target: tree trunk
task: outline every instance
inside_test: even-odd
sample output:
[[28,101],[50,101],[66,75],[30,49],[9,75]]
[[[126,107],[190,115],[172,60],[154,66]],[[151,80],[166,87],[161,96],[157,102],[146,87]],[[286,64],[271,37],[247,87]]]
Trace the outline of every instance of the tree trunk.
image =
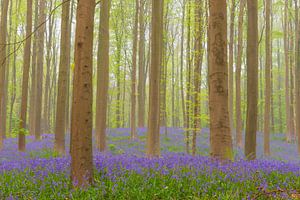
[[[50,121],[49,117],[50,109],[49,105],[50,93],[50,89],[51,63],[51,53],[52,45],[53,33],[53,29],[54,17],[50,17],[50,18],[48,21],[48,37],[46,40],[46,69],[45,80],[44,97],[43,115],[42,119],[43,129],[42,127],[43,133],[49,133],[50,129]],[[51,0],[49,3],[49,10],[52,10],[53,5]]]
[[[117,42],[116,59],[117,66],[116,79],[116,92],[117,90],[116,99],[116,105],[115,122],[115,128],[120,128],[121,126],[121,52],[122,48],[120,42],[121,44],[122,40],[121,36],[119,41],[118,38],[116,42]],[[117,31],[115,34],[119,34]]]
[[258,5],[257,0],[247,0],[248,14],[247,49],[247,77],[248,75],[247,82],[247,122],[246,127],[245,150],[245,155],[247,159],[252,160],[256,158],[256,142],[257,122],[257,118],[258,108],[257,110],[258,102]]
[[[0,24],[0,108],[1,106],[0,112],[1,114],[0,119],[1,119],[7,116],[2,116],[3,112],[2,111],[2,102],[6,94],[4,94],[5,81],[6,67],[6,52],[7,28],[7,24],[8,10],[9,0],[3,0],[2,3],[1,15]],[[4,133],[2,132],[3,130],[3,124],[1,124],[0,127],[0,132],[1,130],[0,137],[0,151],[3,147],[3,137]]]
[[28,37],[32,32],[32,0],[28,0],[27,3],[27,7],[26,28],[26,34],[28,38],[25,42],[23,62],[23,74],[22,89],[21,110],[20,122],[19,139],[18,147],[19,151],[25,151],[25,135],[26,123],[28,95],[28,90],[29,72],[30,66],[31,46],[31,37]]
[[[297,43],[296,55],[297,53],[296,60],[296,72],[297,76],[295,76],[296,78],[296,85],[295,89],[296,101],[296,133],[298,137],[298,155],[300,155],[300,75],[299,77],[300,71],[300,22],[298,14],[299,14],[299,8],[297,3],[296,6],[296,19],[297,23],[298,21],[296,34],[297,36],[296,44]],[[296,0],[295,2],[297,2]]]
[[[72,98],[71,92],[71,88],[70,86],[71,80],[70,80],[72,75],[70,67],[70,62],[69,64],[69,68],[67,72],[68,72],[67,77],[67,92],[66,109],[66,118],[65,122],[66,122],[65,128],[67,133],[70,129],[70,106],[70,102]],[[68,32],[69,30],[70,40],[70,52],[72,51],[72,47],[71,42],[72,44],[72,23],[73,19],[74,9],[75,0],[71,0],[71,9],[70,14],[69,27]],[[71,63],[71,53],[67,55],[70,57],[68,59]]]
[[234,69],[233,71],[234,65],[234,40],[235,32],[234,34],[235,22],[235,14],[236,2],[235,0],[231,0],[231,4],[230,23],[230,30],[229,53],[229,96],[229,114],[230,124],[230,128],[232,132],[232,135],[234,135],[234,130],[233,112],[234,87]]
[[[39,30],[38,33],[38,41],[37,64],[37,68],[36,72],[37,77],[36,81],[36,87],[35,108],[35,126],[34,133],[36,141],[41,139],[41,119],[42,103],[43,75],[44,55],[44,44],[45,32],[46,28],[45,25],[42,25]],[[46,4],[45,0],[41,0],[39,6],[39,24],[42,24],[46,19],[45,8],[46,10]]]
[[[162,54],[161,61],[162,65],[160,71],[161,69],[160,76],[161,77],[160,84],[160,126],[164,127],[165,129],[165,134],[167,134],[166,128],[167,126],[167,115],[166,99],[167,85],[167,73],[168,57],[167,53],[168,53],[167,45],[166,36],[168,33],[168,22],[169,21],[165,20],[162,26],[161,27],[163,34],[161,45],[162,45]],[[166,13],[165,18],[166,20],[167,19],[168,13],[168,3],[165,4],[167,4],[166,9]]]
[[163,5],[164,1],[152,0],[152,18],[151,25],[152,23],[151,33],[152,31],[151,40],[151,58],[150,77],[150,81],[149,104],[148,123],[147,146],[147,153],[148,157],[155,157],[160,156],[160,72],[162,53],[162,46],[161,44],[163,40],[163,34],[161,29],[163,22]]
[[270,24],[271,18],[271,4],[270,0],[266,0],[265,2],[266,16],[266,42],[265,46],[266,50],[266,56],[265,77],[265,97],[264,126],[264,155],[266,156],[270,156],[270,121],[271,101],[271,58],[271,22]]
[[132,70],[131,97],[131,115],[130,119],[131,127],[131,138],[132,140],[136,139],[137,135],[136,130],[136,73],[137,55],[137,49],[138,31],[138,26],[139,8],[139,0],[136,0],[136,8],[135,23],[133,31],[134,38],[133,39],[133,46],[132,65]]
[[[9,83],[12,82],[10,73],[10,69],[12,65],[12,63],[10,57],[7,61],[6,66],[6,74],[4,92],[5,96],[2,103],[3,103],[3,107],[4,109],[2,110],[3,112],[2,116],[6,116],[5,118],[2,118],[3,122],[1,122],[3,125],[3,139],[6,139],[7,137],[7,133],[12,133],[8,130],[7,132],[7,114],[8,114],[7,107],[8,102],[9,90],[8,92]],[[13,34],[16,33],[16,30],[13,30],[12,16],[13,8],[13,4],[11,1],[9,9],[9,28],[7,36],[7,40],[10,44],[11,43]],[[13,45],[8,45],[7,50],[7,52],[11,52]],[[15,95],[13,91],[11,96]],[[9,116],[9,121],[10,119],[10,115]],[[12,113],[8,113],[10,114]],[[10,121],[9,122],[10,124]]]
[[247,73],[248,77],[247,84],[247,122],[246,127],[245,150],[245,154],[247,159],[252,160],[256,158],[256,142],[257,120],[258,88],[258,24],[257,20],[258,16],[258,7],[257,0],[247,0],[248,12],[248,29],[247,34],[248,32],[247,47]]
[[244,15],[246,0],[241,0],[240,3],[240,7],[238,23],[238,43],[236,73],[236,145],[241,148],[242,148],[243,144],[242,130],[243,126],[242,118],[241,103],[241,67],[242,63],[243,47],[243,33]]
[[[36,72],[37,66],[37,62],[38,42],[38,34],[39,33],[35,32],[34,37],[32,53],[32,63],[31,82],[30,100],[29,121],[29,131],[30,135],[34,135],[35,131],[35,120],[36,96],[36,81],[37,77]],[[34,25],[34,29],[36,29],[39,24],[38,25],[38,20],[39,6],[38,1],[35,1],[35,14]]]
[[285,2],[284,21],[284,41],[285,67],[285,92],[286,110],[286,127],[287,125],[286,134],[286,138],[287,142],[291,142],[291,136],[290,109],[290,95],[289,76],[289,51],[288,36],[289,32],[288,21],[288,14],[289,10],[288,5],[288,1]]
[[281,59],[280,48],[280,43],[278,39],[278,43],[277,48],[278,48],[277,52],[278,72],[278,88],[279,94],[278,98],[279,104],[278,108],[279,112],[278,110],[279,116],[279,132],[282,133],[283,133],[283,119],[282,114],[283,116],[282,109],[282,98],[281,94],[282,88],[282,77],[280,73],[281,71],[281,61],[280,57]]
[[[13,57],[12,72],[12,89],[13,89],[10,100],[10,108],[9,125],[9,131],[11,134],[13,127],[13,116],[14,108],[16,100],[16,87],[17,83],[16,76],[16,55],[15,53]],[[14,43],[15,43],[17,39],[16,40],[16,35],[15,33],[14,39]],[[14,44],[13,49],[16,50],[16,44]]]
[[202,7],[203,5],[203,1],[201,0],[195,0],[195,25],[194,54],[194,118],[193,129],[192,150],[192,155],[195,156],[196,152],[196,138],[198,133],[200,133],[201,129],[201,82],[202,62],[203,55],[202,40],[203,32],[204,27],[202,26],[203,18],[203,11]]
[[186,58],[187,67],[186,86],[186,91],[187,89],[186,96],[186,127],[184,127],[186,130],[186,146],[187,152],[189,155],[190,149],[190,115],[191,109],[190,111],[191,97],[191,53],[190,49],[191,33],[191,4],[190,0],[188,0],[187,3],[187,45],[186,49],[187,53]]
[[78,1],[77,10],[77,18],[75,42],[75,60],[74,83],[72,109],[71,132],[72,136],[71,163],[71,180],[74,187],[85,187],[89,185],[93,182],[93,166],[92,143],[92,127],[93,121],[92,110],[93,94],[92,87],[93,89],[92,79],[93,71],[92,73],[93,57],[93,34],[94,22],[95,0],[84,0],[82,1]]
[[96,133],[98,148],[102,152],[106,150],[106,132],[107,110],[108,98],[109,76],[109,20],[110,0],[104,0],[101,5],[100,17],[99,38],[100,45],[98,51],[97,74],[98,78],[97,79],[97,89],[96,110]]
[[[181,39],[180,44],[181,42],[180,53],[180,78],[181,96],[182,111],[183,121],[183,126],[185,129],[186,125],[186,119],[185,102],[184,85],[183,73],[184,73],[183,69],[184,65],[184,46],[185,22],[185,18],[186,2],[187,1],[183,0],[182,10],[183,14],[182,13],[181,28]],[[188,154],[189,149],[187,145],[186,146],[186,151]]]
[[[290,75],[290,108],[289,106],[290,112],[290,123],[291,133],[290,131],[291,138],[291,142],[295,142],[296,138],[295,137],[295,119],[294,100],[294,83],[295,85],[294,78],[294,72],[295,74],[294,68],[295,64],[294,59],[294,55],[293,53],[289,53],[290,65],[289,71]],[[290,46],[289,47],[289,52],[291,52],[295,51],[294,44],[295,40],[293,32],[293,27],[292,22],[290,22],[289,37]]]
[[146,81],[145,74],[145,29],[144,14],[145,0],[140,0],[139,19],[139,67],[138,94],[138,127],[140,127],[140,128],[145,126],[145,79]]
[[67,109],[64,108],[67,106],[68,90],[68,78],[70,66],[70,32],[69,28],[70,28],[69,24],[70,14],[70,1],[62,4],[62,18],[61,25],[60,58],[59,69],[58,86],[57,105],[56,109],[55,136],[55,143],[54,147],[56,152],[57,152],[61,155],[65,155],[65,145],[66,117],[66,113]]
[[209,94],[210,126],[210,133],[211,155],[213,157],[222,160],[233,159],[232,139],[230,127],[228,95],[228,75],[227,52],[227,13],[226,0],[210,0],[210,5],[209,10],[210,14],[209,19],[209,58]]

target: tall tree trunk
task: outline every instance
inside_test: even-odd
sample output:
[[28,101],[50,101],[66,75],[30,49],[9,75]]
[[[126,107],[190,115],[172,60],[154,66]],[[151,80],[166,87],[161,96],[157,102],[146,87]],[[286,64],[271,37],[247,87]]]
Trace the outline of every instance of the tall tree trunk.
[[290,35],[289,40],[290,44],[289,49],[290,69],[289,67],[290,79],[290,108],[289,106],[290,112],[290,122],[291,134],[290,132],[291,138],[291,142],[295,142],[296,138],[295,137],[295,119],[294,100],[294,89],[295,84],[294,79],[294,72],[295,74],[294,68],[295,64],[294,59],[294,55],[292,52],[296,51],[295,50],[294,46],[295,40],[293,32],[293,24],[294,23],[290,22],[289,37]]
[[265,2],[266,16],[266,42],[265,46],[266,50],[266,56],[265,77],[265,99],[264,120],[264,155],[266,156],[270,156],[270,121],[271,101],[271,22],[270,24],[271,18],[271,4],[270,0],[266,0]]
[[[49,105],[50,95],[50,89],[51,63],[51,57],[52,57],[51,53],[53,36],[53,29],[54,17],[50,17],[49,21],[48,22],[48,36],[46,40],[46,71],[45,80],[44,97],[43,115],[42,119],[43,125],[43,132],[45,133],[49,133],[50,129],[50,124],[49,126],[50,121],[49,117],[50,109]],[[52,10],[53,5],[51,0],[49,3],[49,10]]]
[[23,62],[23,73],[22,90],[21,109],[20,116],[20,126],[18,146],[19,151],[25,151],[25,134],[24,130],[26,129],[27,104],[28,96],[28,92],[29,72],[30,66],[31,46],[31,37],[29,37],[32,32],[32,0],[28,0],[27,3],[27,7],[26,28],[26,35],[28,38],[25,42]]
[[186,127],[184,127],[186,130],[186,144],[187,152],[189,155],[190,149],[190,117],[191,91],[191,53],[190,49],[191,33],[191,0],[187,0],[187,45],[186,49],[187,53],[186,58],[187,67],[186,86],[186,91],[187,89],[186,96]]
[[[182,18],[181,23],[181,37],[180,46],[181,44],[180,51],[180,78],[181,96],[182,111],[183,121],[183,127],[185,128],[187,126],[186,121],[185,101],[184,86],[184,78],[183,80],[184,72],[183,70],[184,66],[184,43],[185,25],[185,16],[186,4],[186,0],[183,0],[182,10],[183,10]],[[188,154],[189,150],[189,148],[186,142],[186,151]]]
[[299,12],[299,8],[297,2],[298,1],[295,1],[296,3],[295,7],[296,11],[296,20],[297,24],[296,25],[297,29],[296,34],[297,35],[296,40],[297,45],[296,46],[297,50],[296,48],[296,72],[297,76],[295,76],[296,78],[295,92],[296,98],[296,132],[298,139],[298,155],[300,155],[300,75],[299,77],[300,71],[300,27]]
[[[70,67],[70,62],[69,64],[69,68],[67,72],[68,72],[67,77],[67,97],[68,95],[66,102],[66,118],[65,122],[66,122],[65,128],[67,133],[70,129],[70,106],[70,102],[72,98],[71,97],[71,88],[70,86],[71,80],[70,80],[72,75]],[[73,20],[74,8],[75,0],[71,0],[71,7],[69,25],[69,29],[68,29],[70,37],[70,53],[72,50],[72,44],[71,46],[72,40],[72,24]],[[71,53],[67,55],[70,57],[68,59],[71,63]]]
[[127,94],[126,87],[126,82],[127,70],[126,72],[127,68],[127,66],[128,65],[124,64],[123,76],[122,79],[123,77],[122,83],[123,81],[122,94],[122,107],[121,122],[121,127],[125,127],[126,121],[125,111],[126,97],[126,92]]
[[230,124],[230,128],[232,132],[232,135],[234,135],[234,120],[233,115],[234,109],[233,105],[234,101],[233,102],[234,96],[234,69],[233,71],[234,65],[234,40],[235,32],[234,34],[235,22],[235,14],[236,2],[235,0],[231,0],[231,4],[230,23],[230,30],[229,53],[229,96],[229,114]]
[[[37,75],[36,71],[37,67],[37,62],[38,42],[38,32],[35,32],[34,36],[32,54],[32,63],[31,82],[30,100],[29,121],[29,129],[30,135],[34,135],[35,131],[35,120],[36,96],[36,83]],[[35,30],[38,26],[38,20],[39,6],[38,1],[35,1],[35,11],[34,28]]]
[[[5,84],[4,90],[4,94],[8,94],[6,95],[5,95],[2,104],[3,102],[3,107],[4,109],[2,110],[3,112],[2,116],[6,116],[6,117],[1,119],[4,121],[0,122],[3,124],[3,139],[6,139],[7,137],[7,133],[12,133],[9,131],[7,131],[7,118],[8,110],[7,112],[8,96],[9,96],[8,92],[9,82],[11,82],[11,80],[10,69],[12,65],[11,59],[10,57],[7,61],[6,66]],[[13,30],[12,16],[13,8],[13,4],[11,1],[9,9],[9,28],[7,36],[7,40],[10,44],[11,43],[13,34],[14,33],[17,31]],[[12,49],[13,45],[8,45],[7,50],[7,52],[11,52],[11,47]],[[9,114],[11,114],[10,112]],[[9,116],[10,118],[10,115]]]
[[285,68],[285,92],[286,110],[286,127],[287,125],[286,134],[286,138],[287,142],[291,142],[291,125],[290,120],[291,122],[290,115],[290,95],[289,76],[289,47],[288,36],[289,32],[288,21],[288,11],[289,13],[288,1],[285,1],[284,21],[284,40]]
[[[122,33],[121,33],[116,30],[115,32],[116,38],[116,63],[117,67],[116,74],[116,101],[115,120],[115,128],[120,128],[121,126],[121,60],[122,54],[121,56],[122,47],[122,43],[121,45],[123,38]],[[120,27],[116,27],[117,30]]]
[[197,135],[201,130],[201,82],[202,62],[203,54],[202,41],[203,31],[204,27],[202,23],[203,21],[203,1],[201,0],[195,0],[195,29],[194,50],[194,118],[193,129],[192,150],[192,155],[194,155],[195,157],[196,151],[196,139]]
[[227,52],[227,7],[226,0],[210,0],[209,13],[210,11],[209,22],[209,61],[209,94],[210,126],[210,134],[211,156],[220,160],[233,159],[232,139],[230,127],[229,111],[228,84],[228,75]]
[[270,0],[270,32],[271,36],[270,47],[270,55],[271,59],[270,68],[270,84],[271,108],[270,114],[271,116],[271,120],[270,133],[274,133],[276,131],[275,128],[275,109],[274,104],[275,100],[274,91],[274,74],[273,57],[273,41],[272,32],[274,25],[273,26],[274,20],[273,9],[272,4],[272,0]]
[[[56,45],[56,39],[54,39],[52,51],[53,51],[52,56],[53,54],[52,64],[53,62],[52,66],[51,77],[49,97],[49,108],[55,108],[53,109],[49,109],[49,113],[48,114],[50,129],[52,126],[54,130],[52,131],[55,131],[55,127],[56,123],[55,124],[56,116],[57,98],[57,79],[58,75],[57,70],[57,65],[59,65],[57,59],[58,56],[57,53],[58,52],[55,43]],[[55,27],[57,26],[54,26],[54,32],[56,32]],[[70,65],[67,65],[68,68],[70,68]],[[66,108],[65,106],[64,109]],[[54,132],[54,134],[56,133]],[[52,125],[53,123],[53,126]]]
[[[38,41],[37,64],[37,68],[36,73],[37,77],[36,82],[36,87],[35,108],[35,120],[34,124],[35,126],[34,133],[36,141],[41,139],[41,119],[42,103],[43,75],[44,55],[44,44],[45,32],[46,28],[45,25],[42,25],[39,30],[38,33]],[[39,6],[39,24],[42,24],[46,19],[46,13],[45,15],[46,9],[46,4],[45,0],[41,0]]]
[[241,68],[242,64],[243,46],[243,34],[244,14],[246,0],[241,0],[240,3],[240,7],[238,23],[238,49],[237,56],[236,75],[236,145],[241,148],[242,148],[243,144],[242,130],[243,126],[242,118],[241,103]]
[[145,23],[144,18],[145,0],[140,0],[139,19],[139,61],[138,90],[138,127],[140,127],[140,128],[145,126],[145,82],[146,78],[145,77]]
[[[4,97],[3,95],[2,103],[1,116],[6,116],[1,118],[1,125],[2,123],[1,130],[2,136],[5,140],[7,132],[7,107],[8,91],[8,87],[9,69],[10,59],[8,58],[6,63],[6,67],[4,81],[4,86],[3,91]],[[10,52],[10,45],[7,49],[7,52]]]
[[171,100],[172,98],[171,107],[171,127],[176,127],[175,116],[176,115],[175,110],[175,100],[176,102],[178,98],[175,97],[175,63],[175,37],[173,33],[173,26],[172,29],[172,35],[170,49],[172,67],[171,74]]
[[[165,134],[167,134],[167,110],[166,103],[167,83],[167,76],[168,56],[168,52],[167,45],[166,36],[168,33],[168,20],[165,20],[161,28],[163,32],[163,37],[161,45],[162,45],[162,54],[161,61],[162,65],[160,74],[161,78],[160,83],[160,107],[160,126],[165,127]],[[168,13],[169,8],[168,7],[169,4],[167,2],[166,5],[165,19],[167,19]]]
[[163,34],[161,29],[163,22],[163,6],[164,0],[159,1],[155,0],[152,0],[152,18],[151,25],[152,23],[151,33],[152,31],[151,38],[151,58],[150,77],[150,81],[149,104],[148,123],[147,146],[147,153],[148,157],[155,157],[160,155],[160,73],[162,53],[162,46],[161,44],[163,40]]
[[70,32],[69,28],[70,28],[69,24],[70,14],[70,1],[63,4],[62,11],[61,32],[61,36],[60,47],[61,45],[60,54],[59,72],[58,83],[58,91],[57,100],[55,130],[55,143],[54,147],[57,152],[61,155],[65,154],[65,141],[66,121],[65,123],[67,109],[64,108],[67,106],[68,90],[68,84],[70,64]]
[[[259,100],[264,99],[264,68],[263,55],[259,55],[259,72],[258,70],[259,76],[259,87],[258,85],[259,90],[259,94],[258,98]],[[263,132],[264,126],[263,120],[264,116],[264,104],[262,103],[259,104],[258,119],[258,131],[259,131]],[[261,52],[263,50],[262,46],[263,45],[259,46]]]
[[[13,57],[12,74],[12,89],[13,89],[10,100],[10,107],[9,124],[9,131],[11,134],[13,127],[13,115],[16,99],[16,87],[17,83],[16,76],[16,55],[15,53]],[[15,44],[16,43],[16,35],[15,33],[14,41]],[[15,46],[13,48],[15,52],[16,50],[16,44],[13,45]]]
[[97,79],[97,88],[96,111],[96,133],[98,148],[101,152],[106,150],[106,134],[107,112],[108,97],[109,77],[109,20],[110,0],[104,0],[101,5],[100,17],[99,38],[100,45],[98,50],[97,73],[98,78]]
[[74,83],[72,109],[71,132],[72,136],[71,157],[71,180],[74,187],[85,187],[93,182],[93,170],[92,135],[92,126],[93,122],[92,111],[93,93],[92,89],[93,85],[92,83],[93,55],[93,34],[94,22],[95,0],[86,0],[82,1],[78,1],[77,10],[77,18],[75,42],[75,60]]
[[[12,64],[10,65],[12,69],[12,84],[11,86],[12,90],[10,99],[10,103],[9,120],[9,126],[8,130],[10,134],[11,133],[13,128],[13,115],[16,98],[16,54],[14,54],[12,60]],[[16,35],[17,29],[16,31],[15,26],[13,28],[12,23],[10,23],[10,27],[11,31],[10,31],[11,33],[14,32],[14,39],[11,41],[14,41],[13,50],[14,51],[16,51],[16,41],[17,33]],[[12,5],[14,4],[11,4],[11,12],[12,10]],[[9,15],[12,15],[12,11],[11,14]],[[14,31],[11,30],[15,29]]]
[[247,77],[248,75],[247,82],[247,122],[246,127],[245,150],[245,154],[247,159],[251,160],[256,158],[256,142],[257,122],[257,118],[258,108],[257,110],[258,102],[258,5],[257,0],[247,0],[248,14],[247,48]]
[[278,48],[277,52],[278,72],[278,88],[279,94],[278,98],[279,104],[278,108],[279,112],[278,110],[279,116],[279,132],[282,133],[283,133],[283,121],[282,114],[283,116],[282,109],[282,98],[281,94],[282,88],[281,81],[282,83],[282,77],[280,73],[281,71],[281,58],[280,47],[279,49],[280,45],[280,41],[278,39],[278,43],[277,48]]
[[[3,0],[2,3],[1,15],[0,24],[0,108],[0,119],[1,119],[7,116],[2,116],[3,112],[1,111],[3,110],[2,103],[3,99],[6,94],[4,94],[5,81],[6,67],[7,58],[6,57],[6,52],[7,28],[7,20],[8,14],[9,0]],[[0,151],[3,147],[3,137],[4,133],[3,132],[2,133],[4,124],[1,124],[0,127],[0,132],[1,130],[0,137]]]
[[133,140],[137,137],[136,128],[136,73],[137,55],[137,49],[138,31],[138,27],[139,9],[139,0],[136,0],[136,8],[135,23],[133,31],[134,38],[133,39],[133,46],[132,65],[132,70],[131,97],[131,115],[130,119],[131,127],[131,139]]

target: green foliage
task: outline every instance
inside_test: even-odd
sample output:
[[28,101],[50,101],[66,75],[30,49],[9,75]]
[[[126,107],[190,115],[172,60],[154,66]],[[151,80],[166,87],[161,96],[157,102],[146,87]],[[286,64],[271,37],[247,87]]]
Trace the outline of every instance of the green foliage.
[[29,133],[28,129],[24,128],[20,128],[21,119],[19,118],[13,118],[13,125],[11,133],[10,132],[11,137],[17,137],[19,133],[20,134],[29,135]]
[[109,144],[109,149],[111,152],[115,152],[117,148],[116,149],[116,145],[112,144]]
[[[213,171],[212,174],[200,173],[195,177],[191,177],[189,174],[190,169],[181,169],[182,173],[187,175],[186,178],[177,179],[172,173],[164,175],[156,171],[150,171],[151,176],[145,176],[134,172],[128,171],[126,175],[112,180],[105,175],[105,171],[95,171],[95,181],[94,185],[85,189],[70,189],[70,183],[69,176],[62,173],[52,173],[42,176],[39,172],[35,171],[27,170],[23,172],[14,171],[5,173],[0,176],[1,191],[0,192],[0,199],[6,199],[10,197],[21,199],[38,199],[42,200],[51,199],[63,200],[68,199],[79,200],[104,199],[111,200],[115,199],[122,200],[128,199],[149,200],[159,199],[170,200],[178,199],[187,200],[208,200],[221,199],[225,200],[240,199],[247,199],[249,194],[255,195],[258,191],[257,184],[260,184],[260,179],[254,177],[244,182],[232,181],[226,178],[226,174],[219,171]],[[300,188],[300,180],[296,178],[291,174],[280,175],[275,172],[266,175],[260,173],[260,178],[264,179],[270,190],[275,189],[278,184],[291,180],[285,185],[285,189]],[[199,185],[205,186],[199,189]],[[258,199],[265,199],[263,197]]]
[[283,32],[279,31],[272,31],[272,39],[279,39],[283,38],[284,34]]
[[53,158],[59,157],[59,154],[52,149],[46,148],[44,149],[43,149],[40,151],[33,151],[29,152],[30,158],[42,158],[49,159],[55,157]]
[[109,151],[113,153],[111,154],[123,154],[124,152],[124,150],[122,149],[117,148],[116,145],[112,144],[109,144],[108,147],[109,147]]

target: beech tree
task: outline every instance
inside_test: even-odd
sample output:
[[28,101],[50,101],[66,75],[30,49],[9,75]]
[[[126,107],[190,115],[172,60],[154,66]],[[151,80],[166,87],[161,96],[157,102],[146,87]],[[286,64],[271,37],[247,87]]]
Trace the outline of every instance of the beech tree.
[[[32,55],[31,78],[31,84],[30,95],[30,99],[29,106],[30,104],[29,113],[29,131],[30,135],[34,135],[35,133],[35,112],[36,104],[35,106],[36,100],[36,78],[37,80],[36,73],[37,64],[38,40],[38,32],[37,30],[34,34],[32,51]],[[38,16],[39,10],[39,5],[38,1],[35,1],[35,14],[34,25],[34,29],[37,29],[39,20],[38,21],[39,14]]]
[[96,112],[96,128],[97,146],[100,151],[106,151],[106,134],[107,112],[108,93],[109,81],[109,18],[110,0],[104,0],[101,4],[100,18],[99,37],[98,55],[97,68],[97,75],[98,79],[97,86]]
[[210,122],[210,134],[211,156],[222,160],[233,159],[232,139],[230,127],[228,94],[228,74],[227,51],[227,12],[226,7],[227,5],[226,0],[209,0],[209,30],[208,34],[209,40],[208,39],[209,58],[208,62],[209,66],[209,100]]
[[187,153],[190,153],[190,123],[191,103],[191,60],[192,62],[191,55],[191,1],[189,0],[187,0],[186,7],[187,5],[187,30],[186,53],[187,72],[186,75],[186,101],[185,99],[186,104],[185,115],[186,115],[185,120],[186,120],[185,124],[186,126],[184,127],[186,132],[186,149]]
[[270,24],[271,18],[271,4],[270,0],[266,0],[265,4],[266,10],[266,61],[265,77],[266,85],[265,83],[266,90],[265,88],[266,93],[265,98],[265,106],[264,125],[264,154],[268,156],[270,155],[270,124],[271,104],[271,37],[271,22]]
[[65,154],[65,143],[66,121],[67,109],[64,108],[67,106],[68,90],[68,84],[70,65],[70,35],[70,1],[63,4],[62,7],[61,35],[61,39],[60,46],[61,44],[60,55],[59,71],[58,84],[58,90],[57,99],[56,114],[55,137],[55,149],[60,155]]
[[296,3],[295,8],[296,6],[296,14],[295,12],[297,27],[296,36],[296,69],[295,71],[297,75],[295,76],[296,80],[295,88],[296,104],[296,130],[298,141],[298,153],[300,156],[300,75],[299,77],[300,71],[300,26],[299,13],[299,9],[297,1],[295,1]]
[[38,33],[37,50],[38,48],[37,55],[36,77],[35,87],[34,85],[36,92],[35,101],[34,128],[34,133],[36,141],[41,139],[41,123],[42,109],[43,83],[44,53],[44,46],[45,32],[46,28],[44,23],[46,19],[46,4],[45,0],[41,0],[39,4],[39,17],[38,22],[41,26],[39,29]]
[[289,29],[288,22],[289,24],[288,14],[289,10],[288,1],[285,1],[284,14],[284,45],[285,65],[285,95],[286,115],[286,138],[287,142],[291,142],[291,133],[292,129],[291,124],[290,103],[290,79],[289,68],[290,64],[289,55],[289,44],[288,39]]
[[27,116],[28,89],[29,75],[30,66],[31,46],[31,37],[29,37],[32,33],[32,0],[28,0],[27,3],[27,7],[26,28],[26,36],[29,38],[25,41],[24,52],[23,72],[22,89],[21,109],[20,124],[19,141],[18,145],[19,151],[25,151],[25,135]]
[[258,96],[258,5],[257,0],[247,0],[248,16],[247,42],[247,115],[246,124],[245,147],[245,155],[247,159],[252,160],[256,158],[256,134],[257,130]]
[[151,56],[150,79],[149,104],[148,122],[147,145],[147,153],[148,157],[153,157],[160,156],[160,98],[159,100],[160,94],[160,73],[162,53],[162,45],[161,45],[163,34],[161,29],[163,22],[163,5],[164,1],[162,0],[160,1],[152,0],[152,18],[151,22],[152,26],[151,31],[152,31],[151,38]]
[[238,49],[237,56],[236,61],[237,59],[236,68],[236,142],[237,146],[242,147],[243,143],[242,138],[242,132],[243,124],[242,119],[241,100],[241,73],[243,49],[243,34],[244,12],[245,8],[246,0],[241,0],[240,3],[239,7],[240,11],[239,10],[238,25]]
[[230,23],[229,46],[228,44],[229,50],[229,60],[228,58],[229,70],[228,74],[229,76],[229,112],[230,124],[230,128],[232,132],[233,135],[234,133],[234,117],[233,119],[234,111],[233,107],[234,101],[233,102],[234,96],[234,52],[234,40],[235,34],[234,30],[235,26],[235,16],[236,2],[235,0],[231,0],[230,17]]
[[144,0],[140,0],[139,17],[139,21],[138,19],[139,25],[139,43],[138,45],[139,53],[138,69],[139,67],[138,74],[138,127],[140,127],[140,128],[145,126],[145,95],[146,95],[145,91],[146,77],[145,79],[146,74],[145,63],[145,20],[144,13],[146,1]]
[[75,47],[75,53],[74,55],[75,63],[73,89],[72,113],[71,126],[71,168],[71,180],[74,187],[85,187],[93,182],[93,166],[92,143],[92,102],[93,98],[92,85],[92,74],[93,64],[92,60],[93,56],[93,38],[94,22],[95,0],[82,0],[78,2],[77,9],[76,24]]
[[195,155],[196,153],[196,138],[197,134],[201,131],[201,77],[202,65],[203,51],[202,46],[203,28],[204,30],[203,23],[203,11],[202,7],[203,5],[203,1],[199,0],[195,0],[195,31],[194,52],[194,121],[193,128],[194,128],[193,132],[192,149],[192,154]]
[[[7,60],[6,55],[6,51],[7,31],[7,20],[8,14],[9,0],[3,0],[2,3],[1,15],[0,24],[0,119],[7,116],[1,116],[2,114],[3,105],[2,102],[5,94],[4,93],[5,82],[6,66],[6,62]],[[0,151],[3,147],[3,135],[6,133],[1,132],[0,135]],[[0,129],[1,131],[3,130],[2,128],[3,124],[0,125]]]
[[137,53],[137,49],[138,31],[138,22],[139,12],[138,14],[139,8],[139,0],[136,0],[136,11],[135,22],[133,32],[134,37],[133,40],[133,46],[132,65],[132,72],[131,99],[131,119],[130,117],[131,125],[131,139],[135,139],[137,137],[136,128],[136,77]]

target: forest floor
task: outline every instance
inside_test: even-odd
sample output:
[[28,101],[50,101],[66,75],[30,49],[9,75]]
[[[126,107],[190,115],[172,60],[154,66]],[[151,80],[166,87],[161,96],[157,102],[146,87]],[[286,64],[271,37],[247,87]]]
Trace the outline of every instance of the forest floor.
[[[209,129],[203,129],[197,140],[198,155],[194,157],[185,154],[184,131],[176,128],[162,129],[161,138],[162,157],[150,160],[144,157],[146,134],[146,129],[139,129],[139,139],[130,142],[129,129],[111,129],[108,134],[109,143],[108,147],[109,151],[105,154],[98,152],[94,147],[95,181],[94,185],[84,190],[74,190],[70,188],[70,156],[58,157],[53,151],[54,135],[47,134],[43,135],[43,140],[36,142],[32,136],[27,136],[27,153],[18,153],[17,148],[17,139],[13,138],[4,140],[4,148],[0,153],[0,199],[31,199],[81,199],[85,200],[100,199],[119,199],[133,200],[138,199],[151,200],[168,199],[172,200],[191,199],[199,200],[214,199],[300,199],[300,165],[296,144],[286,144],[283,134],[276,134],[272,135],[271,151],[272,157],[263,157],[262,145],[263,141],[262,134],[258,132],[257,147],[258,160],[249,162],[244,160],[242,149],[235,149],[235,162],[223,164],[214,161],[209,158]],[[68,148],[69,136],[66,142]]]

